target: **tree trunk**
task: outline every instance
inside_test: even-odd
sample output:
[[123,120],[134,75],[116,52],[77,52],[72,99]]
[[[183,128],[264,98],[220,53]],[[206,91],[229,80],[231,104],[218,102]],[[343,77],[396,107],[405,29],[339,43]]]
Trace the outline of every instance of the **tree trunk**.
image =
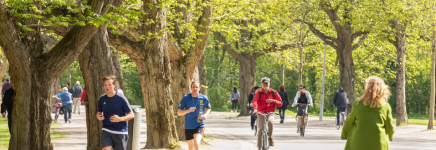
[[126,94],[125,87],[123,80],[122,70],[121,67],[118,54],[116,53],[111,53],[112,60],[114,69],[114,75],[118,76],[117,77],[117,78],[118,83],[119,81],[120,87],[118,87],[122,89],[124,94]]
[[[54,149],[50,141],[50,126],[52,120],[50,114],[50,88],[53,87],[54,83],[61,73],[69,66],[85,47],[95,33],[97,28],[93,25],[75,26],[65,35],[61,41],[48,52],[45,51],[44,43],[41,33],[41,28],[37,27],[30,27],[35,30],[32,32],[24,32],[20,33],[21,30],[16,28],[13,18],[7,13],[5,2],[0,3],[0,34],[9,36],[0,37],[0,43],[10,64],[10,75],[15,85],[14,110],[11,112],[12,116],[12,123],[11,136],[9,146],[9,150],[25,150],[29,149],[48,150]],[[91,6],[91,11],[101,15],[102,10],[107,5],[112,4],[105,1],[90,0],[88,4]],[[25,22],[32,24],[37,23],[36,19],[25,19]]]
[[247,95],[250,94],[251,89],[255,84],[255,75],[256,71],[255,67],[256,63],[256,57],[249,54],[244,55],[246,59],[244,61],[240,61],[239,78],[240,94],[241,96],[239,102],[240,100],[240,111],[241,109],[239,116],[243,116],[248,114],[249,112],[248,108],[246,106],[248,102]]
[[283,52],[281,52],[282,57],[282,61],[281,70],[282,68],[281,73],[281,84],[283,84],[284,86],[285,82],[284,84],[285,76],[285,57]]
[[398,126],[401,124],[407,124],[408,126],[408,120],[406,107],[405,86],[405,62],[406,44],[406,40],[402,39],[398,41],[399,47],[397,47],[397,57],[396,64],[397,62],[396,69],[396,125]]
[[67,88],[71,88],[74,87],[75,83],[72,83],[71,81],[71,77],[72,71],[71,70],[71,66],[69,66],[68,69],[68,81],[66,82],[70,83],[70,87]]
[[299,50],[299,58],[300,56],[299,63],[298,78],[299,85],[303,84],[302,83],[302,74],[304,61],[303,54],[303,45],[301,44],[298,46]]
[[108,42],[108,35],[106,26],[100,26],[97,32],[88,44],[87,48],[79,55],[79,60],[80,68],[82,72],[85,84],[86,85],[85,92],[86,95],[84,100],[85,104],[86,112],[87,138],[87,150],[100,150],[100,137],[102,129],[102,122],[96,118],[97,108],[99,97],[105,93],[102,82],[101,77],[108,75],[114,75],[115,71],[113,65],[111,53],[110,48]]
[[[339,60],[340,80],[341,88],[342,86],[347,93],[347,94],[350,104],[353,104],[355,100],[355,75],[354,64],[352,54],[352,44],[351,35],[347,33],[339,32],[338,31],[338,36],[340,40],[340,41],[336,50],[337,56]],[[350,105],[350,109],[347,109],[349,113],[350,111],[351,113],[352,105]]]
[[[435,90],[436,92],[435,83],[435,71],[436,67],[435,63],[436,59],[436,31],[433,29],[431,40],[431,72],[430,77],[431,75],[431,91],[430,102],[429,117],[428,128],[429,130],[434,128],[434,118],[435,100]],[[435,24],[433,24],[434,29],[435,28]]]
[[199,63],[198,65],[199,77],[201,85],[201,92],[203,95],[207,95],[207,78],[206,80],[207,72],[205,63],[206,55],[204,54],[201,58]]
[[[147,139],[145,148],[149,149],[154,148],[172,148],[173,142],[178,142],[178,138],[174,116],[175,116],[173,107],[174,103],[171,91],[171,63],[169,55],[168,38],[167,33],[160,31],[166,28],[166,8],[164,7],[156,8],[144,7],[144,11],[148,12],[145,18],[153,18],[155,22],[143,26],[144,33],[151,33],[159,35],[161,38],[151,37],[145,46],[146,53],[143,61],[135,61],[139,72],[144,102],[146,108],[147,128]],[[149,5],[157,6],[159,2],[149,0],[151,1],[145,2]]]

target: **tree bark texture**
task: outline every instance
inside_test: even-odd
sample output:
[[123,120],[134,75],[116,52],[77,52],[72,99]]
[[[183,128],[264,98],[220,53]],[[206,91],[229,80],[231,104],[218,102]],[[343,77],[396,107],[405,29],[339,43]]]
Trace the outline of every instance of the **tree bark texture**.
[[96,117],[98,101],[101,95],[105,94],[104,85],[101,79],[101,77],[108,75],[115,75],[115,69],[113,66],[112,56],[108,41],[108,35],[106,26],[100,26],[96,34],[92,38],[88,44],[87,48],[79,55],[79,63],[83,76],[86,87],[85,90],[85,97],[84,101],[86,110],[87,141],[87,150],[100,150],[100,137],[102,129],[102,122],[97,119]]
[[405,82],[405,63],[406,47],[407,49],[406,42],[406,35],[407,23],[402,23],[396,19],[394,19],[390,21],[390,26],[393,32],[395,38],[394,40],[390,39],[388,39],[389,42],[395,46],[397,51],[396,66],[396,125],[399,126],[400,124],[404,124],[408,125],[408,121],[406,105]]
[[[52,121],[50,114],[50,103],[51,91],[49,90],[54,84],[59,75],[73,62],[84,48],[95,32],[97,28],[93,25],[77,26],[72,28],[57,45],[47,52],[45,48],[40,28],[33,26],[34,32],[25,32],[20,34],[21,29],[16,28],[12,15],[8,14],[6,5],[4,0],[0,0],[0,34],[9,36],[0,37],[0,44],[4,51],[10,63],[10,70],[11,78],[15,84],[14,109],[12,113],[12,132],[9,145],[9,150],[20,150],[29,149],[48,150],[53,149],[50,139],[50,125]],[[91,11],[101,14],[104,5],[111,4],[106,1],[101,1],[91,0],[87,2],[91,7]],[[31,19],[27,19],[25,23],[35,24],[39,20]]]
[[121,65],[119,59],[119,55],[116,53],[111,53],[112,58],[113,66],[115,70],[114,69],[115,73],[113,74],[117,76],[117,81],[119,82],[120,86],[119,88],[122,89],[124,94],[126,94],[125,87],[123,79],[122,70]]
[[246,106],[248,102],[248,98],[247,100],[248,95],[251,91],[251,89],[255,84],[256,83],[255,78],[256,69],[255,68],[256,62],[256,57],[248,55],[245,55],[246,61],[240,61],[239,76],[239,84],[241,93],[240,102],[240,108],[241,108],[240,112],[240,116],[242,115],[246,115],[250,112]]
[[299,57],[300,57],[299,62],[298,77],[298,81],[300,86],[302,83],[302,74],[304,62],[303,51],[303,45],[300,44],[298,47],[299,51]]
[[201,92],[203,95],[207,95],[207,81],[206,76],[207,78],[207,73],[205,61],[206,58],[205,53],[201,58],[199,63],[198,65],[199,77],[201,85]]
[[[431,72],[430,77],[431,75],[431,82],[430,80],[431,86],[430,106],[429,113],[429,117],[428,128],[429,130],[434,128],[434,118],[435,100],[436,89],[435,86],[435,71],[436,67],[435,63],[436,59],[436,30],[434,29],[433,29],[432,33],[431,42]],[[433,22],[433,28],[435,28],[436,28],[436,26]]]

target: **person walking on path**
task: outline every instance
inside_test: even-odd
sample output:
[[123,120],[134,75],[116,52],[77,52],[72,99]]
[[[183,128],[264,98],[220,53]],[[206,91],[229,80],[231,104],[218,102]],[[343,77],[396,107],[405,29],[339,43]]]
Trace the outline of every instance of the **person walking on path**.
[[[273,126],[275,111],[275,107],[281,107],[282,105],[282,101],[279,95],[276,91],[269,87],[270,85],[270,79],[264,76],[261,80],[262,85],[262,89],[255,93],[255,95],[253,99],[253,105],[254,113],[258,112],[263,114],[267,114],[268,128],[269,145],[274,147],[274,142],[272,136],[273,130]],[[261,132],[263,131],[264,127],[264,123],[265,119],[264,116],[259,114],[257,117],[258,119],[258,133],[257,146],[259,150],[261,149]]]
[[251,120],[250,124],[251,126],[251,130],[254,130],[254,125],[255,121],[257,118],[256,114],[253,113],[254,110],[253,109],[252,102],[255,94],[260,88],[260,87],[256,85],[257,86],[255,86],[251,89],[251,93],[248,96],[248,105],[250,108]]
[[73,113],[76,114],[76,110],[78,110],[78,114],[80,115],[80,105],[81,103],[80,98],[81,100],[82,87],[80,86],[80,82],[78,81],[76,81],[76,85],[72,88],[74,93],[72,93],[73,97],[73,105],[74,103]]
[[129,103],[125,97],[118,94],[115,91],[116,76],[110,75],[102,78],[106,94],[104,94],[98,99],[97,116],[96,114],[97,119],[103,122],[103,125],[101,135],[101,146],[102,150],[124,150],[126,149],[129,136],[128,135],[128,130],[127,121],[133,119],[134,115]]
[[72,109],[73,101],[72,94],[68,92],[68,88],[67,87],[63,87],[63,92],[58,94],[52,97],[54,97],[61,98],[63,110],[64,112],[64,118],[66,124],[68,120],[69,123],[71,123],[72,113]]
[[[349,103],[347,96],[347,94],[342,87],[340,87],[338,92],[335,94],[334,101],[334,106],[337,107],[336,120],[337,118],[337,126],[339,126],[339,116],[341,109],[345,109],[345,112],[347,112],[347,108]],[[346,114],[344,117],[345,121],[346,119]]]
[[12,88],[12,86],[9,79],[4,80],[7,82],[2,86],[2,95],[4,95],[6,91],[7,90],[11,88]]
[[[7,115],[8,123],[8,128],[11,135],[11,126],[12,118],[13,106],[15,93],[14,92],[14,84],[11,82],[10,81],[11,88],[7,89],[4,93],[3,100],[2,98],[1,111],[2,116],[4,119]],[[9,82],[8,78],[7,81],[8,82]]]
[[394,130],[392,114],[392,110],[388,102],[390,92],[388,87],[381,78],[372,76],[365,80],[366,83],[364,93],[353,105],[352,110],[345,122],[340,139],[347,139],[345,150],[389,150],[389,141],[393,141]]
[[81,94],[81,98],[80,99],[81,103],[84,103],[84,99],[86,95],[85,94],[85,90],[84,88]]
[[289,101],[287,91],[286,93],[285,88],[283,84],[281,86],[280,84],[279,90],[280,88],[279,94],[281,98],[283,103],[281,107],[278,107],[279,110],[280,120],[281,118],[280,123],[283,124],[285,117],[285,112],[289,105]]
[[234,87],[233,91],[231,93],[230,100],[232,104],[231,112],[237,113],[237,108],[238,102],[240,95],[238,91],[237,92],[237,87]]
[[306,109],[299,109],[301,110],[305,110],[305,112],[299,113],[302,115],[298,115],[297,120],[297,133],[299,133],[300,129],[301,119],[300,121],[301,116],[307,114],[307,105],[311,105],[309,106],[313,107],[313,104],[311,96],[309,91],[306,91],[306,86],[304,85],[300,85],[299,90],[296,94],[292,107],[294,107],[298,105],[299,104],[306,104],[300,106],[305,106]]
[[196,149],[194,150],[199,150],[200,142],[202,138],[203,134],[205,130],[205,121],[211,110],[210,102],[207,97],[199,93],[200,89],[200,84],[197,80],[191,83],[191,89],[192,93],[187,94],[183,97],[178,107],[177,116],[185,116],[185,122],[184,126],[185,130],[185,137],[187,141],[189,150]]

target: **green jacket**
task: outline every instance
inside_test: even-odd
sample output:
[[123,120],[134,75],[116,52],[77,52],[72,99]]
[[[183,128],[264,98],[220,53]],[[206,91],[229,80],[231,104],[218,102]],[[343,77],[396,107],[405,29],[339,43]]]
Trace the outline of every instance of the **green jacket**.
[[363,100],[357,104],[356,101],[352,107],[352,111],[347,118],[342,131],[341,139],[347,139],[345,150],[389,150],[389,141],[393,141],[394,127],[391,121],[393,121],[392,114],[392,109],[388,103],[384,104],[381,108],[370,108],[370,106],[364,106]]

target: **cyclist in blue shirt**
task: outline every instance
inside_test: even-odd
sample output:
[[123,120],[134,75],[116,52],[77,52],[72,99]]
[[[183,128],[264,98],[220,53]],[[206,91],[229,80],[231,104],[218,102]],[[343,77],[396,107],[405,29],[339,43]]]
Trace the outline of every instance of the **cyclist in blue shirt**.
[[127,121],[133,119],[134,115],[126,98],[119,93],[114,90],[116,81],[116,76],[104,76],[103,78],[104,86],[106,93],[99,98],[97,111],[97,119],[103,122],[103,125],[101,135],[101,146],[102,150],[119,150],[125,150],[127,145],[128,139],[128,130]]
[[179,117],[185,115],[185,137],[187,141],[189,149],[190,150],[194,149],[199,150],[199,146],[205,129],[205,121],[207,117],[210,112],[211,108],[209,101],[207,97],[199,93],[200,89],[200,84],[197,80],[191,83],[191,88],[192,94],[186,94],[182,99],[180,103],[178,109],[177,113]]

